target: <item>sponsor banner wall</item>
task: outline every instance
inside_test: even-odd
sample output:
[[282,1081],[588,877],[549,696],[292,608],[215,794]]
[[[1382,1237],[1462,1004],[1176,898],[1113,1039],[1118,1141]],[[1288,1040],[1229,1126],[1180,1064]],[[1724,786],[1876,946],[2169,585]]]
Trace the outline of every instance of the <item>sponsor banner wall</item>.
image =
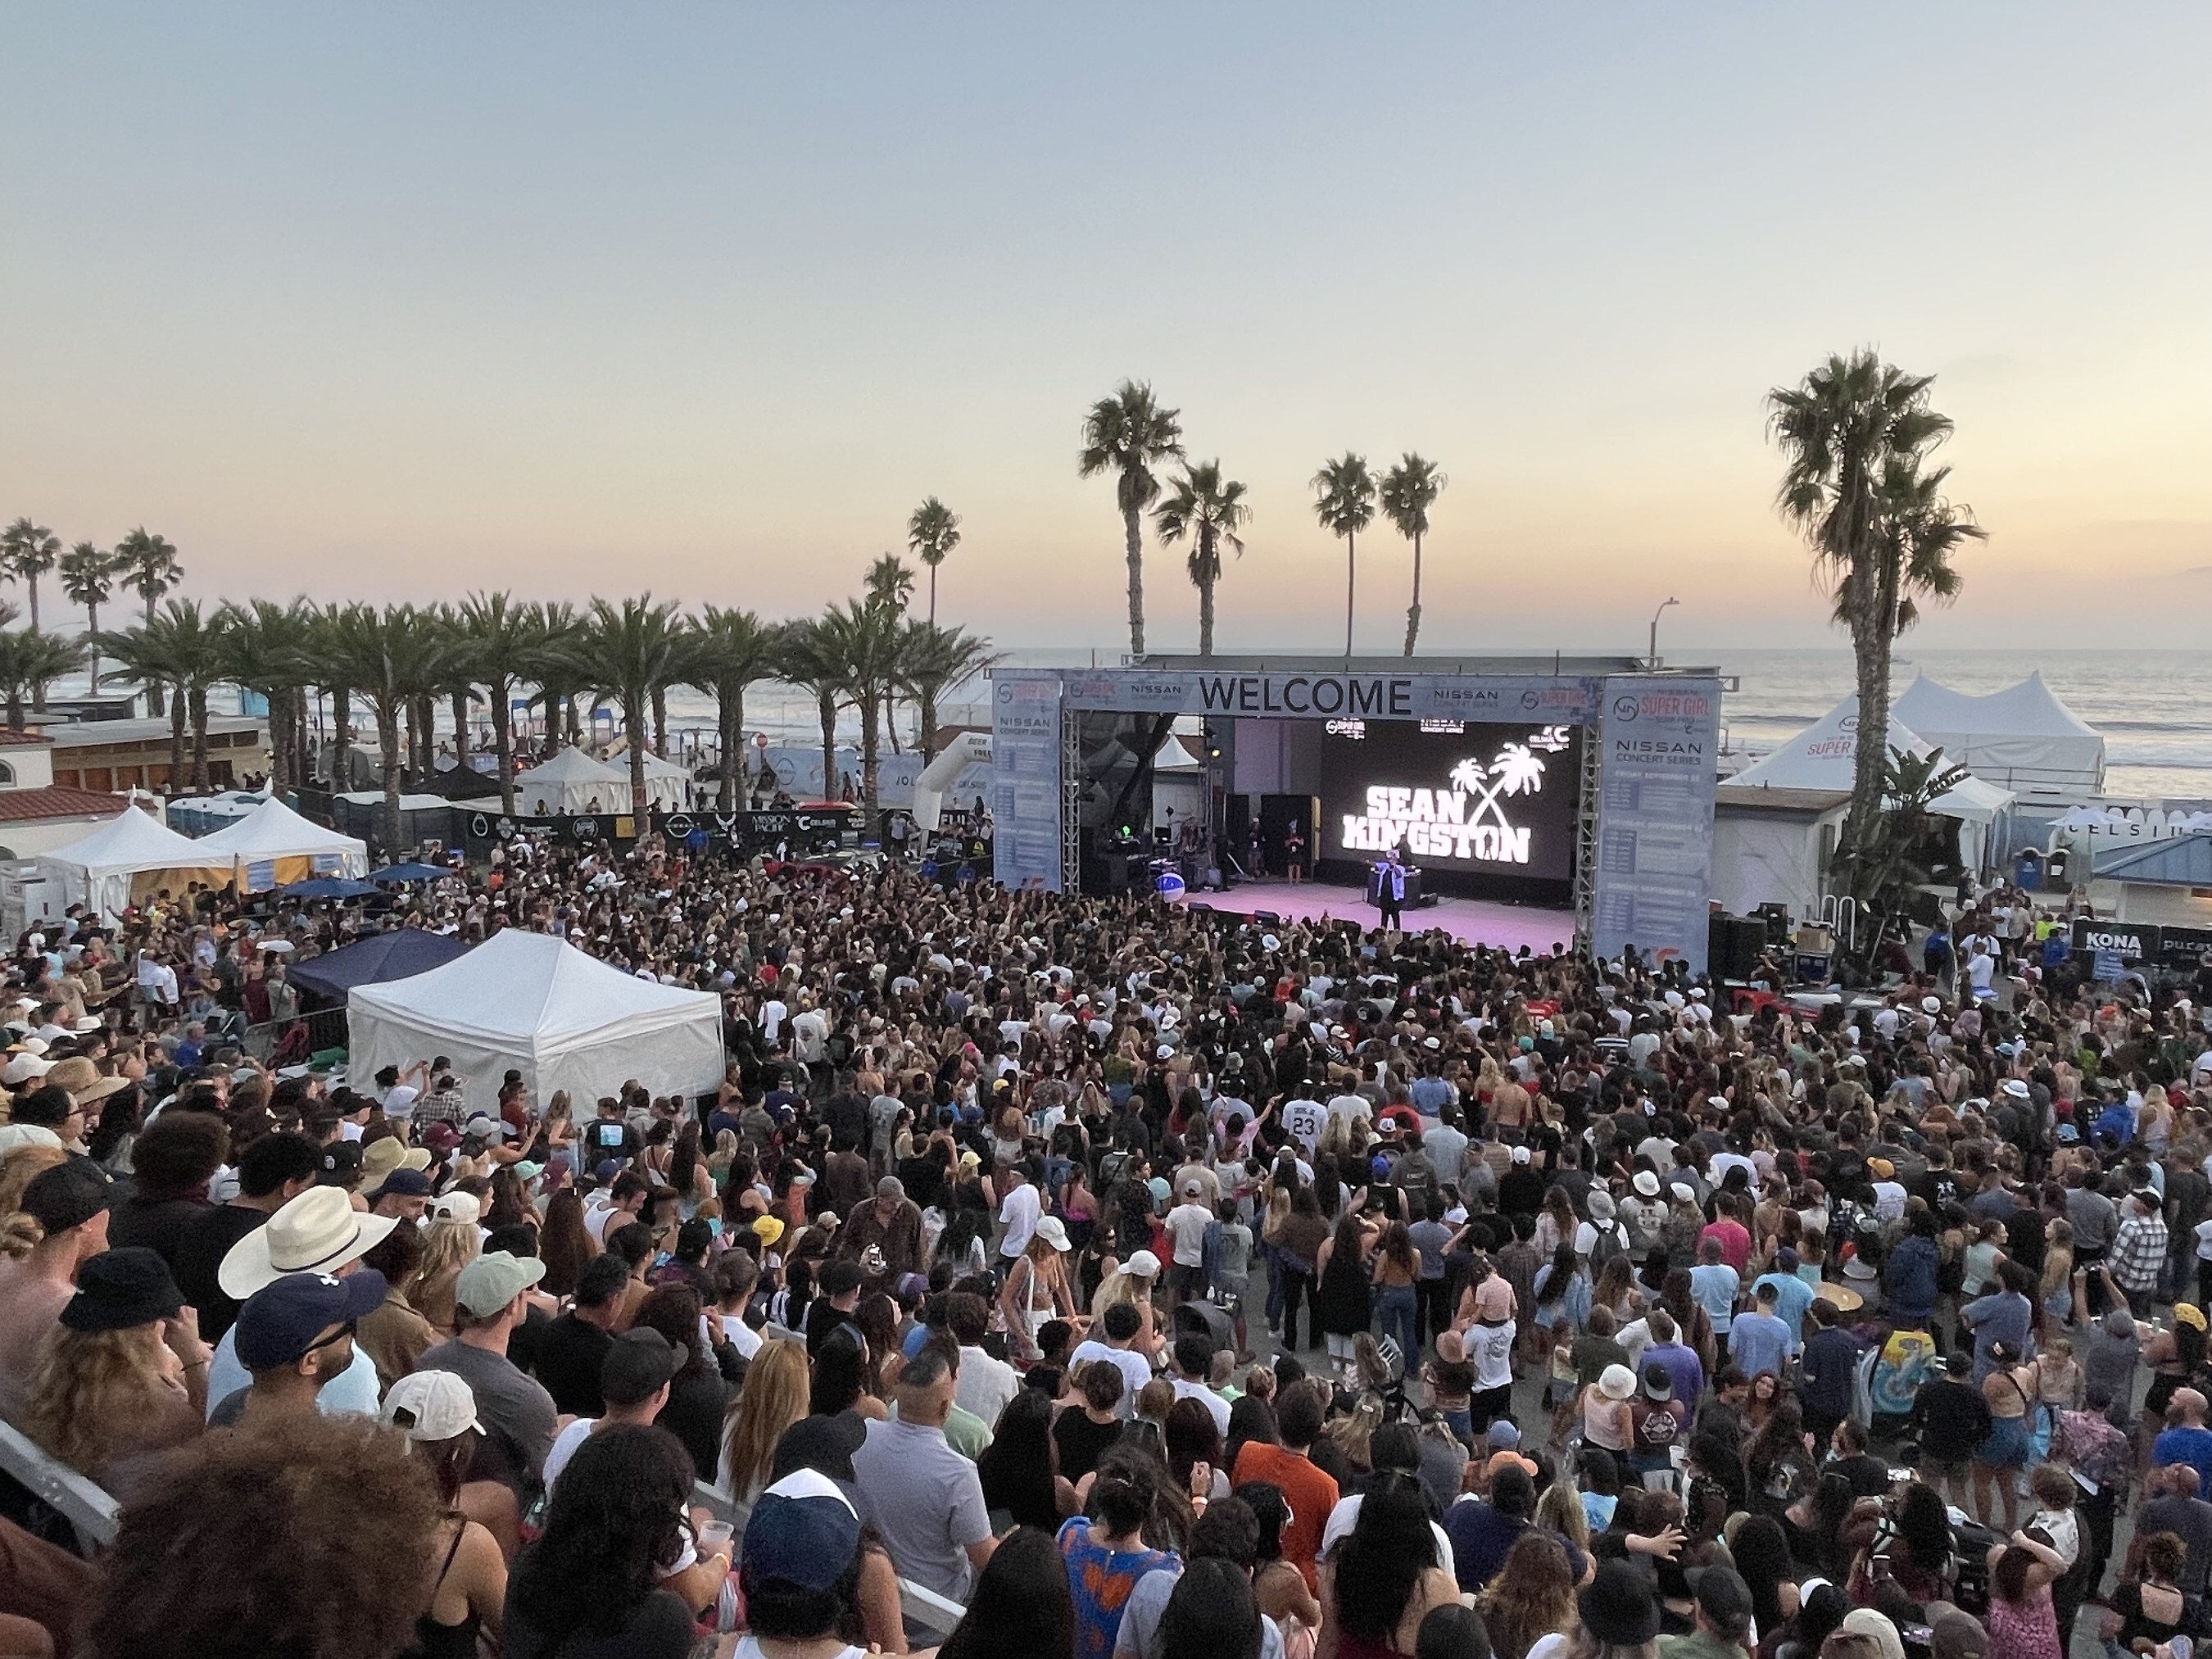
[[1602,680],[1598,853],[1593,899],[1593,945],[1601,957],[1613,957],[1632,944],[1650,959],[1686,958],[1693,972],[1706,968],[1720,690],[1718,678],[1616,676]]
[[992,678],[993,743],[989,798],[994,823],[994,875],[1002,885],[1061,890],[1060,726],[1062,683],[1057,676],[1001,672]]
[[1122,669],[1067,673],[1059,678],[1066,706],[1083,710],[1249,717],[1559,722],[1585,725],[1595,720],[1602,680],[1589,676],[1496,676],[1320,672],[1230,673]]

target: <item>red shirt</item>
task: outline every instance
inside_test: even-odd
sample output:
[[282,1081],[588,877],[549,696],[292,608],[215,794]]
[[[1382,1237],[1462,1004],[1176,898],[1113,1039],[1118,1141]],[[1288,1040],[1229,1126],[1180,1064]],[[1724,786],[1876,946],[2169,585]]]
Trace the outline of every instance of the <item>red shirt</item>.
[[1701,1256],[1703,1242],[1707,1239],[1716,1239],[1721,1243],[1723,1260],[1741,1276],[1747,1267],[1752,1243],[1750,1234],[1739,1222],[1726,1217],[1705,1227],[1699,1236]]
[[1232,1487],[1261,1480],[1275,1485],[1285,1493],[1292,1517],[1279,1536],[1282,1558],[1297,1567],[1311,1591],[1318,1592],[1316,1558],[1328,1517],[1339,1498],[1336,1480],[1304,1455],[1280,1446],[1254,1441],[1246,1443],[1240,1450],[1232,1474]]

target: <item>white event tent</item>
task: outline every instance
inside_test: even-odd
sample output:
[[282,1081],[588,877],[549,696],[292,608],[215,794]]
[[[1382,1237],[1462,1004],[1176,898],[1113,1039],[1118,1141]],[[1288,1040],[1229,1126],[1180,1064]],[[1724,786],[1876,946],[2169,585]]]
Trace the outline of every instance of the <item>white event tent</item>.
[[[1820,720],[1726,781],[1733,796],[1759,787],[1849,793],[1852,786],[1858,723],[1856,696],[1847,696]],[[1932,811],[1961,823],[1960,851],[1970,867],[1983,868],[1993,823],[2014,806],[2015,798],[2011,792],[1971,775],[1932,804]],[[1887,745],[1923,758],[1937,746],[1905,725],[1893,710]],[[1957,760],[1945,749],[1946,760]]]
[[712,993],[678,989],[622,971],[557,939],[510,927],[453,962],[410,977],[353,988],[349,996],[349,1074],[367,1079],[388,1065],[403,1068],[440,1054],[449,1056],[465,1086],[469,1109],[493,1111],[503,1073],[514,1067],[541,1103],[564,1089],[587,1115],[592,1103],[634,1078],[654,1096],[710,1094],[725,1075],[721,1004]]
[[312,823],[281,800],[271,798],[227,827],[201,838],[196,844],[236,860],[241,890],[260,892],[322,874],[361,879],[368,867],[365,842]]
[[228,887],[235,872],[235,857],[179,834],[134,805],[78,840],[36,858],[39,872],[60,883],[66,903],[83,903],[109,919],[163,888],[179,894],[192,882],[212,887]]
[[548,762],[519,774],[515,781],[518,810],[526,816],[564,815],[586,811],[627,812],[631,809],[631,797],[627,773],[605,764],[579,748],[567,747]]
[[[694,780],[687,769],[648,750],[643,755],[647,796],[652,810],[665,811],[687,811],[692,807]],[[628,756],[620,754],[609,763],[624,778],[623,800],[626,805],[630,799],[628,790]]]
[[2014,685],[1984,695],[1961,694],[1921,674],[1893,701],[1893,717],[1981,779],[2025,798],[2075,799],[2099,793],[2104,785],[2106,740],[2050,690],[2038,671]]

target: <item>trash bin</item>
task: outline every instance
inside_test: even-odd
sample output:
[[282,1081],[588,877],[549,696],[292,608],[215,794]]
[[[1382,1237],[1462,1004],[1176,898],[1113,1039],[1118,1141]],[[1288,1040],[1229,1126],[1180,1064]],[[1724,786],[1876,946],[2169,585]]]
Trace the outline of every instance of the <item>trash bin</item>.
[[2016,885],[2024,891],[2038,891],[2042,888],[2044,874],[2044,855],[2035,848],[2023,849],[2016,857]]

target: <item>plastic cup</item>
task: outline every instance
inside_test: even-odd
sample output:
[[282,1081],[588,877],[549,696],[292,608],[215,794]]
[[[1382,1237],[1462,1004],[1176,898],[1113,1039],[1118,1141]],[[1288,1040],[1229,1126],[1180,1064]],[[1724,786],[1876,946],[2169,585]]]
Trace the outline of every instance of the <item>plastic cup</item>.
[[730,1552],[733,1537],[733,1527],[726,1522],[714,1520],[704,1523],[699,1528],[698,1539],[701,1555],[709,1557],[718,1554],[727,1555]]

